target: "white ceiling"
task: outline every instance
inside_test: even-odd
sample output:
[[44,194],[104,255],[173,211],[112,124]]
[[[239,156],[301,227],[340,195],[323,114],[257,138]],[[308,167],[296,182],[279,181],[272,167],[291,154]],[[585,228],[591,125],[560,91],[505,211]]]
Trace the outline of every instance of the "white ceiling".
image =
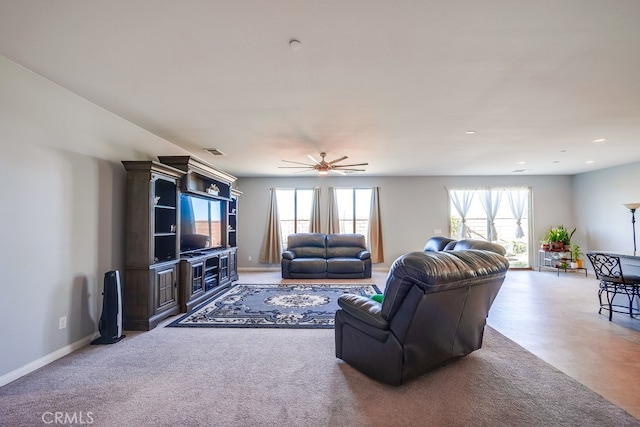
[[[640,2],[636,0],[538,0],[524,3],[511,0],[405,1],[375,0],[252,0],[109,0],[0,0],[0,54],[236,176],[291,175],[282,159],[307,162],[307,155],[327,151],[327,160],[347,155],[347,163],[369,162],[363,175],[465,175],[572,174],[640,161]],[[213,157],[202,148],[217,148],[226,155]],[[293,38],[303,43],[297,51],[288,46]]]

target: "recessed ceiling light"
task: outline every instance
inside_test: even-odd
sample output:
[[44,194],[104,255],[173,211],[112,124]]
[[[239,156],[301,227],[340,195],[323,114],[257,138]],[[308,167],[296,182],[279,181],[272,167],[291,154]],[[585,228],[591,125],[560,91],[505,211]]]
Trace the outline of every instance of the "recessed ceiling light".
[[560,161],[556,160],[551,163],[555,164],[560,163]]
[[567,150],[565,149],[562,150],[559,151],[563,153],[567,152]]
[[466,134],[471,135],[476,133],[477,132],[473,130],[469,130],[465,132]]
[[590,160],[585,162],[587,163],[585,164],[592,164],[596,162],[594,160]]
[[526,161],[521,161],[517,162],[517,164],[523,165],[527,163]]
[[299,40],[293,39],[291,39],[289,44],[292,50],[297,50],[301,48],[301,43]]
[[606,138],[599,138],[597,139],[596,139],[592,142],[597,143],[602,143],[606,141]]

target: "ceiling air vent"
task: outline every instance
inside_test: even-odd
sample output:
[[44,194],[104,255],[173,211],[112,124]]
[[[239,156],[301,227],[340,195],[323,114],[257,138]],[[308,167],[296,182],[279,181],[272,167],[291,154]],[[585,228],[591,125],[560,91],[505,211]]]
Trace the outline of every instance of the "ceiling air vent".
[[225,154],[216,148],[205,148],[204,150],[215,156],[224,156]]

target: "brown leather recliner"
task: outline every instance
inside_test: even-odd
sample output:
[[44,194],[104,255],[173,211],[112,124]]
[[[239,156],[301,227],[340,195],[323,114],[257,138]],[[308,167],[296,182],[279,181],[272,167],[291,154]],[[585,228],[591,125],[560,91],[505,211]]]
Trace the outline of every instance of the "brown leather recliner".
[[389,273],[382,303],[357,295],[342,295],[338,301],[340,308],[335,315],[335,344],[336,356],[367,375],[382,382],[393,385],[400,385],[417,376],[457,358],[464,356],[481,347],[484,329],[489,310],[504,280],[509,263],[505,257],[492,251],[464,250],[413,252],[402,256],[395,261]]
[[469,249],[488,250],[503,255],[507,254],[505,248],[499,244],[479,239],[466,239],[456,240],[441,236],[434,236],[429,238],[424,248],[424,251],[441,251],[456,250]]

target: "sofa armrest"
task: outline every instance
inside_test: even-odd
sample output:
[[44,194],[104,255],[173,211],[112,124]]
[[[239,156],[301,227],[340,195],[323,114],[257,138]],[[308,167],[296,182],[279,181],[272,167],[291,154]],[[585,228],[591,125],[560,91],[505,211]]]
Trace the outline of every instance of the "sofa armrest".
[[371,258],[371,254],[368,250],[364,250],[360,252],[359,252],[357,256],[360,260],[364,260],[369,259]]
[[387,330],[389,329],[389,322],[382,317],[382,304],[371,299],[360,295],[346,294],[340,296],[338,299],[338,305],[348,314],[362,322],[378,329]]
[[285,259],[292,260],[296,258],[296,256],[294,252],[290,251],[284,251],[282,254],[282,258]]

